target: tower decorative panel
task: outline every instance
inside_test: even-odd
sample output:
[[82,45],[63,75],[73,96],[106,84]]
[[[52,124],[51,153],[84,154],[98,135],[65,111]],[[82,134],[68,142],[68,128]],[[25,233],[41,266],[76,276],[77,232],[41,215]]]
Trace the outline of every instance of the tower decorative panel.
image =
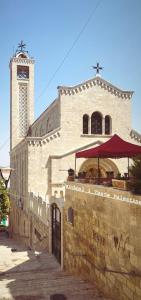
[[19,135],[20,137],[24,137],[27,133],[28,127],[28,107],[27,100],[28,98],[27,85],[26,83],[23,83],[19,84]]

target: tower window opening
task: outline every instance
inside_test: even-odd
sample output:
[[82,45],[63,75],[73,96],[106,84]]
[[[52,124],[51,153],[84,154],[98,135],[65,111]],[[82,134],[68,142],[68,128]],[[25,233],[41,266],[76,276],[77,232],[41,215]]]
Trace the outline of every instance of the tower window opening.
[[29,77],[29,67],[27,66],[17,66],[17,78],[20,79],[28,79]]

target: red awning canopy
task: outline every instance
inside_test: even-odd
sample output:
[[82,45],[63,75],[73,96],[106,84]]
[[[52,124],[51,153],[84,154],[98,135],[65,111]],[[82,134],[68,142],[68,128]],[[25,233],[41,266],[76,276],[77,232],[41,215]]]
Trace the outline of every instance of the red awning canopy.
[[113,137],[106,142],[101,145],[94,148],[89,149],[84,151],[78,152],[76,154],[76,158],[96,158],[94,157],[103,158],[119,158],[126,157],[130,158],[138,155],[141,154],[141,146],[136,145],[125,141],[115,134]]

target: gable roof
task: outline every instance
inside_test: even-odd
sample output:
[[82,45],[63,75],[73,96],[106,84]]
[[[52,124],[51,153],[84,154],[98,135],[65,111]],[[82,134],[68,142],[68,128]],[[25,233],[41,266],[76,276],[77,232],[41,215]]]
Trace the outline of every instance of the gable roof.
[[99,76],[95,76],[94,78],[88,80],[77,85],[68,87],[69,86],[59,86],[57,87],[60,93],[63,94],[73,95],[74,94],[82,91],[86,89],[88,89],[94,86],[99,86],[104,89],[113,94],[119,97],[126,98],[130,99],[132,97],[133,93],[133,91],[126,91],[122,90],[119,88],[115,86],[109,82],[105,80]]

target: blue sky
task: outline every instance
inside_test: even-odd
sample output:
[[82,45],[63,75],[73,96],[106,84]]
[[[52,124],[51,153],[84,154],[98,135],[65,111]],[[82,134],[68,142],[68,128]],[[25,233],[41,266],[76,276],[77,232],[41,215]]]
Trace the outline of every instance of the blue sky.
[[[141,0],[33,0],[0,0],[0,35],[1,39],[0,64],[0,100],[1,106],[0,129],[0,165],[9,165],[9,101],[10,97],[9,70],[9,61],[18,44],[22,39],[27,45],[27,49],[34,58],[36,62],[35,69],[35,113],[36,117],[52,102],[57,95],[57,85],[74,85],[93,77],[95,73],[91,66],[98,62],[105,68],[102,72],[102,77],[113,84],[125,90],[134,90],[132,109],[132,127],[141,133],[141,25]],[[59,67],[64,58],[65,59],[60,68]],[[124,111],[122,116],[124,119]]]

